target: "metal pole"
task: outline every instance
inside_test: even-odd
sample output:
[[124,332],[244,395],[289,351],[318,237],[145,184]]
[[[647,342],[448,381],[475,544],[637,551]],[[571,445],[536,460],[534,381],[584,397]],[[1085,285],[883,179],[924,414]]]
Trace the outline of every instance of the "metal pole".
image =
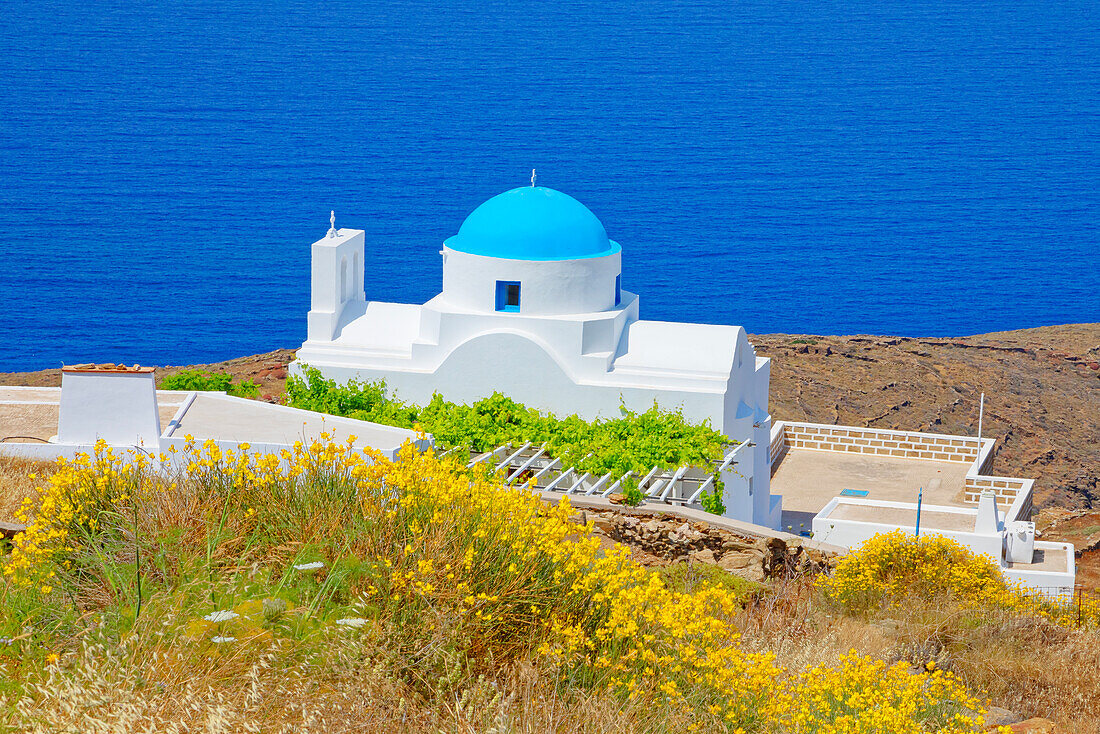
[[980,452],[982,432],[982,426],[984,414],[984,392],[982,392],[980,399],[980,408],[979,417],[978,434],[979,452]]
[[921,507],[922,501],[923,487],[921,486],[918,492],[917,507],[917,513],[915,535],[917,537],[919,537]]

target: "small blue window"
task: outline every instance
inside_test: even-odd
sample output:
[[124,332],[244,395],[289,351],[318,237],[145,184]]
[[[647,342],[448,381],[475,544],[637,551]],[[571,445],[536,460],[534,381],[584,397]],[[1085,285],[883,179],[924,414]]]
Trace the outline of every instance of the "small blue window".
[[621,274],[616,276],[615,283],[615,304],[618,305],[621,303]]
[[496,310],[504,312],[520,312],[520,283],[515,281],[496,281]]

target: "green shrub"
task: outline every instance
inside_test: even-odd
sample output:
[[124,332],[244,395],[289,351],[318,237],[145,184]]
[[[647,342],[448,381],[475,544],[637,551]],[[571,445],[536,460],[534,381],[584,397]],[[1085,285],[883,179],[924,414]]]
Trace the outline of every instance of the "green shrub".
[[747,603],[761,588],[761,584],[740,577],[718,566],[705,563],[692,563],[681,561],[665,567],[655,568],[669,589],[677,593],[689,594],[701,588],[712,587],[722,587],[733,593]]
[[616,478],[630,471],[643,475],[655,466],[671,469],[684,465],[707,466],[721,457],[729,440],[707,423],[697,425],[689,423],[680,411],[663,411],[655,405],[643,413],[621,408],[621,417],[587,421],[575,415],[562,418],[525,406],[499,393],[467,405],[452,403],[437,394],[422,408],[388,395],[385,382],[352,382],[341,385],[324,377],[316,368],[305,367],[305,380],[291,375],[286,386],[290,406],[406,428],[420,428],[431,434],[438,443],[447,447],[462,446],[481,453],[504,444],[546,443],[548,452],[568,466],[600,476],[609,472]]
[[199,370],[183,370],[177,373],[167,376],[162,380],[161,389],[168,390],[195,391],[223,391],[230,395],[249,398],[256,398],[259,394],[259,385],[249,379],[234,383],[232,376],[226,373],[215,373]]
[[620,491],[623,496],[623,501],[625,505],[637,507],[644,501],[644,496],[639,488],[637,480],[632,477],[628,477],[621,482],[620,487]]
[[701,495],[700,501],[705,511],[712,514],[721,515],[725,515],[726,509],[723,499],[723,494],[721,483],[716,479],[716,485],[713,491],[709,493],[705,492]]

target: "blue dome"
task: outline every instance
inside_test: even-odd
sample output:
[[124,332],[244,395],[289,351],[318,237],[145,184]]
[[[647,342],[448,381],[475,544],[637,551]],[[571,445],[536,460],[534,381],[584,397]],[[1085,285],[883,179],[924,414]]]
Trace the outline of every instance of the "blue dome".
[[484,202],[467,217],[456,235],[446,240],[444,244],[451,249],[465,253],[498,258],[521,260],[566,260],[605,256],[620,251],[619,244],[609,240],[603,225],[593,213],[573,197],[550,188],[528,186],[507,191]]

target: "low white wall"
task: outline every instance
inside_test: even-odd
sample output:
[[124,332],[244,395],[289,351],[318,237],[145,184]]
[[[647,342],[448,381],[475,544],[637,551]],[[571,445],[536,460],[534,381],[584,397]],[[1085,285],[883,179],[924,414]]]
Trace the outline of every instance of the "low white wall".
[[[165,455],[169,466],[177,466],[189,432],[195,433],[196,445],[211,439],[222,450],[239,450],[240,443],[248,443],[252,454],[277,453],[292,448],[295,440],[308,442],[317,439],[322,432],[329,432],[341,443],[351,434],[357,435],[356,449],[369,446],[393,460],[406,440],[412,440],[422,451],[432,445],[431,436],[418,440],[414,431],[352,419],[326,415],[290,407],[259,402],[215,392],[190,392],[168,425],[152,445],[141,446],[122,441],[107,441],[116,452],[130,450],[139,451],[159,462],[160,455]],[[0,442],[0,455],[22,458],[36,461],[54,461],[59,458],[72,459],[79,453],[92,455],[95,449],[94,438],[84,441],[58,441],[54,443],[26,443]],[[207,416],[205,424],[188,428],[187,413],[197,404],[205,405],[202,400],[224,406],[220,415]],[[294,423],[295,431],[274,431],[269,428],[280,421],[284,424]],[[177,454],[171,454],[169,447],[175,447]]]
[[964,487],[964,500],[969,503],[976,503],[984,490],[993,490],[996,494],[999,502],[1009,506],[1006,515],[1009,520],[1029,520],[1032,513],[1032,492],[1034,480],[1030,479],[990,476],[979,475],[973,468],[966,477]]
[[984,453],[990,451],[994,443],[992,439],[982,439],[980,447],[977,438],[928,433],[859,427],[782,421],[782,428],[785,434],[784,441],[787,447],[820,450],[850,452],[900,458],[908,458],[950,462],[972,463]]
[[[812,521],[813,537],[822,542],[851,548],[860,545],[875,535],[900,529],[909,533],[916,533],[917,507],[915,503],[869,500],[852,500],[837,497],[832,499]],[[1003,541],[1000,533],[992,534],[942,529],[922,525],[921,532],[940,535],[954,539],[977,553],[985,554],[997,563],[1001,562]],[[913,520],[912,524],[903,525],[835,518],[831,517],[840,505],[875,507],[909,513]],[[921,508],[922,517],[935,513],[964,516],[977,519],[977,509],[924,504]]]
[[54,443],[26,443],[0,442],[0,455],[34,461],[54,461],[59,458],[74,459],[77,453],[85,453],[90,454],[94,452],[94,444],[70,444],[62,445]]
[[[91,444],[56,444],[0,443],[0,455],[36,461],[52,462],[60,458],[71,460],[79,453],[94,455],[95,446]],[[164,470],[185,468],[192,458],[183,454],[186,439],[180,436],[162,438],[159,453],[145,448],[129,446],[112,446],[116,454],[130,450],[141,451],[153,459],[153,466],[161,466]],[[292,448],[290,444],[272,443],[249,443],[248,453],[253,455],[272,454],[278,455],[282,451]],[[240,443],[236,441],[214,440],[215,444],[223,451],[228,450],[239,451]],[[384,448],[378,451],[392,461],[397,458],[398,448]],[[414,442],[422,452],[431,446],[431,442],[426,440],[418,440]],[[169,452],[169,447],[175,447],[176,453]],[[165,459],[163,466],[160,460],[162,453]],[[196,441],[197,445],[201,446],[205,441]]]
[[[185,468],[190,459],[182,454],[186,441],[184,437],[176,436],[162,440],[162,451],[168,459],[167,465],[173,468]],[[281,451],[291,449],[292,445],[277,443],[249,443],[249,449],[245,453],[255,456],[266,454],[272,454],[279,455]],[[214,440],[215,444],[224,451],[229,450],[239,452],[240,443],[234,441]],[[400,447],[376,449],[387,459],[396,460]],[[421,452],[431,447],[431,440],[417,440],[413,442]],[[169,447],[176,447],[176,453],[169,452]],[[200,446],[206,441],[196,441],[196,445]]]
[[1074,549],[1072,545],[1045,541],[1035,541],[1035,551],[1064,553],[1066,560],[1065,566],[1057,570],[1034,570],[1019,566],[1008,568],[1002,567],[1002,571],[1007,578],[1041,594],[1045,597],[1055,600],[1067,601],[1073,595],[1076,575]]

